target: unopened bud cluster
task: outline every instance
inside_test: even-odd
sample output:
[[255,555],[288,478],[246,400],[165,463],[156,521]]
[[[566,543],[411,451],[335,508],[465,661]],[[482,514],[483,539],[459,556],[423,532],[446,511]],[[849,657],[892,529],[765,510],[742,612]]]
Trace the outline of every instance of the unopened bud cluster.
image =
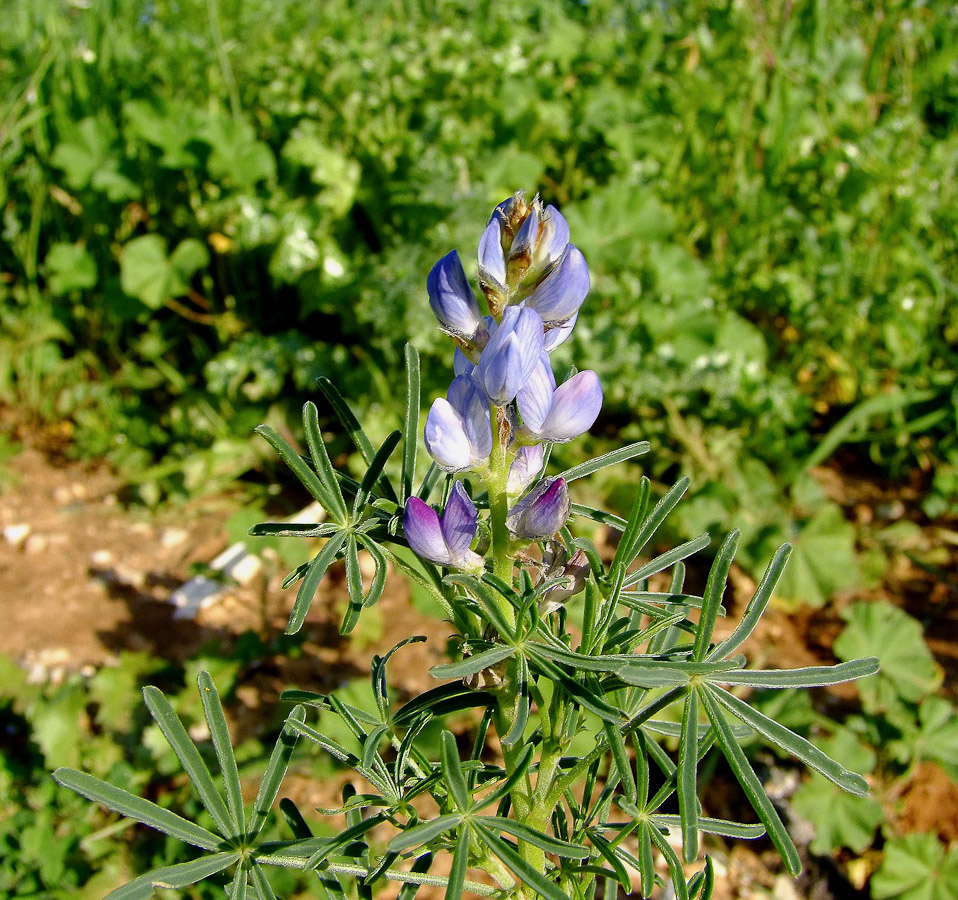
[[[510,506],[505,522],[515,540],[545,541],[562,529],[570,510],[568,490],[563,479],[537,480],[542,472],[546,444],[569,441],[590,429],[602,406],[602,392],[596,372],[582,371],[558,386],[549,354],[568,338],[590,287],[589,271],[582,253],[571,243],[568,222],[554,206],[543,206],[538,197],[528,203],[520,192],[497,206],[480,238],[478,253],[479,284],[489,310],[484,316],[456,250],[437,261],[427,280],[428,299],[443,331],[455,341],[454,376],[446,395],[435,400],[425,422],[425,444],[436,465],[447,473],[470,473],[489,484],[490,462],[496,451],[509,467],[505,488]],[[478,529],[478,513],[461,482],[457,481],[442,516],[418,498],[408,500],[404,521],[406,537],[414,552],[434,563],[476,573],[483,571],[484,560],[470,548]]]

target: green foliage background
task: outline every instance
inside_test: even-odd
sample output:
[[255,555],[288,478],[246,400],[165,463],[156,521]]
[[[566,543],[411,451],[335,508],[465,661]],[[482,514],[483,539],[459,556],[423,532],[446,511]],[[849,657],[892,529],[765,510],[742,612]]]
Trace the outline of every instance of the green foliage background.
[[422,353],[433,393],[440,391],[448,361],[424,299],[424,275],[437,256],[457,246],[468,259],[490,205],[522,186],[562,206],[592,267],[595,289],[565,360],[598,368],[607,390],[603,437],[654,437],[660,468],[682,464],[703,491],[702,519],[723,520],[752,490],[778,496],[793,483],[828,428],[850,409],[867,407],[845,434],[887,474],[955,464],[957,318],[948,313],[956,292],[957,18],[948,4],[540,3],[385,3],[95,2],[87,8],[53,0],[24,4],[5,0],[0,68],[3,243],[0,249],[0,396],[42,420],[72,421],[77,453],[109,456],[139,483],[147,500],[216,484],[261,464],[248,438],[254,424],[295,410],[321,373],[338,379],[344,392],[390,427],[401,343],[411,336]]
[[[607,405],[591,439],[556,453],[559,464],[626,440],[651,439],[653,476],[691,475],[696,492],[677,527],[689,535],[737,521],[743,528],[744,563],[759,567],[784,536],[796,544],[785,594],[817,605],[861,578],[853,528],[803,473],[842,447],[843,461],[892,482],[920,484],[928,516],[958,515],[958,195],[958,12],[948,2],[532,2],[325,1],[127,0],[0,2],[0,401],[30,426],[69,421],[75,454],[110,458],[149,503],[223,487],[244,474],[254,490],[269,452],[250,437],[260,421],[295,432],[300,406],[325,374],[363,411],[377,440],[398,424],[402,345],[411,338],[423,357],[424,395],[437,396],[448,380],[449,354],[425,302],[425,274],[439,256],[457,247],[474,271],[471,254],[491,205],[522,187],[561,207],[593,271],[593,292],[560,362],[598,370]],[[921,757],[910,745],[954,720],[954,710],[917,712],[920,698],[878,682],[856,734],[829,738],[860,756],[892,744],[889,772]],[[896,849],[879,881],[880,897],[908,897],[924,871],[953,869],[955,854],[917,839]],[[38,793],[4,815],[4,841],[31,841],[16,824],[50,802],[34,750],[6,766]],[[818,847],[866,846],[875,829],[874,809],[855,809]],[[85,831],[84,862],[53,861],[19,892],[91,871],[97,843]],[[34,722],[51,704],[88,704],[80,693],[41,699],[23,691],[11,713]],[[872,648],[889,629],[859,612],[847,632]],[[830,808],[812,782],[805,805]],[[40,847],[63,823],[42,821]],[[124,742],[135,726],[105,724]],[[599,489],[614,496],[624,486],[608,480]]]

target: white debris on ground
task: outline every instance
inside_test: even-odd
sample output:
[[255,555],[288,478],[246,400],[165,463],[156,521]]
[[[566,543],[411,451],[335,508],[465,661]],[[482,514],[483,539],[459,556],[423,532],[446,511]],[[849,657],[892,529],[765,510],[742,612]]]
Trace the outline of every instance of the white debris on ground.
[[[250,551],[245,542],[237,542],[222,552],[211,561],[209,568],[222,576],[197,575],[170,594],[170,601],[175,608],[174,619],[194,619],[201,611],[215,604],[228,593],[232,584],[247,586],[253,583],[262,573],[262,561],[259,555]],[[325,509],[317,503],[313,503],[285,521],[292,524],[315,522],[322,522],[325,518]]]

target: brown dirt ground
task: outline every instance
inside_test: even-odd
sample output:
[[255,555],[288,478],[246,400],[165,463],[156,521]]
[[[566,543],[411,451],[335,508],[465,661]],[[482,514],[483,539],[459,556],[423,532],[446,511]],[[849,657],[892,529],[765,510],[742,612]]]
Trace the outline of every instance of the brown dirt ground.
[[[145,650],[167,659],[185,660],[210,640],[229,642],[249,628],[271,636],[282,632],[293,597],[279,589],[278,563],[249,586],[232,589],[222,601],[190,622],[174,620],[168,595],[190,576],[190,564],[209,561],[228,544],[222,524],[235,508],[235,500],[207,501],[150,516],[145,511],[125,509],[118,500],[122,484],[106,467],[57,460],[30,445],[5,466],[5,486],[0,492],[0,528],[27,526],[0,543],[0,649],[41,678],[109,663],[121,650]],[[349,678],[368,673],[369,658],[410,633],[426,634],[429,642],[406,647],[392,669],[399,689],[412,695],[430,686],[428,667],[443,659],[450,627],[414,610],[403,582],[393,577],[379,606],[385,634],[359,648],[340,639],[334,609],[345,593],[342,570],[332,569],[307,619],[305,643],[296,658],[275,657],[243,674],[232,724],[241,734],[255,732],[278,704],[279,693],[290,683],[326,692]],[[946,692],[954,698],[958,675],[958,584],[902,557],[894,559],[884,588],[867,596],[893,598],[926,622],[932,648],[946,673]],[[836,610],[859,594],[822,611],[806,610],[790,615],[772,609],[745,649],[756,666],[788,667],[833,661],[829,647],[842,626]],[[720,855],[718,898],[834,896],[825,886],[828,872],[801,884],[798,891],[781,881],[773,857],[737,846]],[[937,830],[945,839],[957,838],[958,789],[937,766],[920,766],[899,797],[896,819],[906,830]],[[828,493],[861,522],[871,521],[900,499],[868,483],[826,472],[820,477]],[[345,777],[322,784],[294,777],[287,787],[302,806],[335,805]],[[755,584],[744,572],[733,568],[728,617],[718,629],[730,630]],[[853,688],[832,690],[828,702],[840,706],[854,698]]]

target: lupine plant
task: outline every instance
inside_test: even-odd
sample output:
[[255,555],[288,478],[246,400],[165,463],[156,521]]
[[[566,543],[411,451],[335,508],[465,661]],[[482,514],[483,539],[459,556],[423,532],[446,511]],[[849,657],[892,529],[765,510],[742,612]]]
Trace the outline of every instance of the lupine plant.
[[[429,410],[423,431],[431,466],[416,486],[420,402],[418,354],[407,346],[405,425],[375,448],[332,381],[319,385],[368,467],[359,481],[333,469],[321,435],[316,405],[303,408],[309,456],[302,456],[266,425],[258,429],[327,512],[323,524],[262,524],[251,533],[325,540],[315,557],[292,572],[285,584],[300,583],[287,631],[300,630],[324,573],[336,559],[344,559],[348,602],[341,632],[348,633],[383,592],[389,567],[406,575],[439,604],[455,636],[456,659],[430,669],[438,685],[396,707],[387,686],[388,660],[422,636],[407,636],[372,663],[373,713],[335,696],[295,689],[283,696],[294,705],[272,752],[251,810],[245,808],[225,717],[210,675],[200,674],[199,688],[222,785],[160,691],[146,688],[147,707],[188,773],[209,816],[199,824],[76,770],[57,770],[59,783],[203,851],[196,860],[147,873],[109,896],[147,898],[157,886],[184,887],[207,878],[226,879],[232,900],[273,898],[268,868],[292,867],[314,875],[320,890],[333,898],[368,897],[386,881],[398,882],[400,900],[411,900],[421,885],[441,886],[449,900],[469,894],[515,898],[612,898],[621,890],[650,897],[668,880],[678,900],[712,895],[713,867],[702,851],[702,833],[742,839],[768,835],[792,875],[802,868],[796,848],[739,742],[756,734],[854,795],[868,792],[865,780],[747,702],[750,689],[811,688],[859,678],[878,671],[874,658],[792,670],[749,669],[739,649],[759,622],[790,554],[786,544],[774,556],[738,623],[719,641],[713,636],[739,535],[732,531],[716,552],[702,595],[685,590],[685,560],[711,543],[706,534],[654,556],[646,552],[689,484],[684,478],[653,504],[649,480],[641,477],[627,518],[573,502],[569,485],[599,470],[646,454],[646,442],[634,443],[558,473],[548,474],[551,447],[587,432],[601,411],[602,390],[594,371],[571,372],[559,385],[549,354],[569,336],[590,287],[588,266],[559,210],[518,194],[496,207],[478,243],[478,280],[488,313],[484,315],[456,251],[439,260],[426,279],[429,304],[455,347],[451,385]],[[278,803],[290,838],[264,844],[261,835],[297,743],[305,738],[357,774],[362,789],[346,788],[335,834],[318,835],[289,798]],[[724,756],[759,820],[752,825],[706,816],[699,795],[699,765],[713,748]],[[576,521],[603,524],[619,536],[610,559],[574,528]],[[337,717],[352,742],[333,739],[321,725]],[[363,580],[359,551],[371,556],[375,574]]]

